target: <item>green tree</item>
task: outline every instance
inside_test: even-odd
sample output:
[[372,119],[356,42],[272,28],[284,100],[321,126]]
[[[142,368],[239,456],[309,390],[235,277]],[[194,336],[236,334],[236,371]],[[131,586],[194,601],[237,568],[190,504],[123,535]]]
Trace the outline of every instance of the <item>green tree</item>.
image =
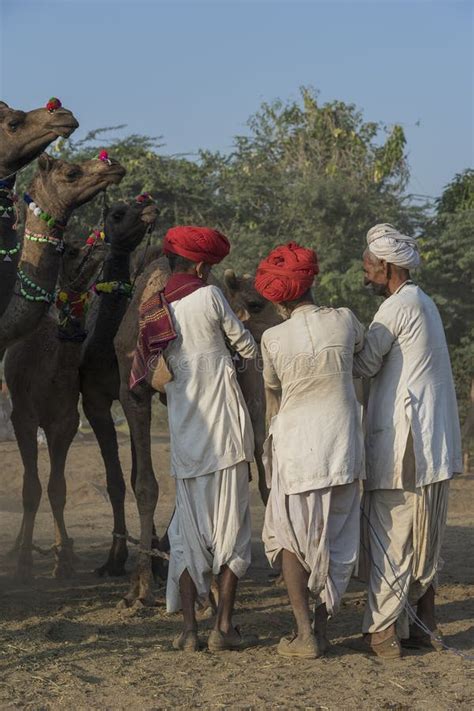
[[303,87],[299,101],[264,103],[259,111],[248,121],[249,135],[236,137],[233,152],[229,155],[201,152],[201,164],[207,181],[214,185],[216,220],[232,237],[233,248],[230,258],[236,268],[252,271],[260,259],[278,244],[293,240],[316,249],[322,262],[317,299],[330,305],[348,304],[366,321],[370,320],[375,304],[362,290],[361,256],[365,245],[365,233],[370,226],[381,221],[393,222],[403,229],[413,232],[422,223],[423,211],[410,205],[403,193],[408,177],[403,129],[399,126],[386,127],[378,123],[364,122],[362,115],[353,105],[338,101],[319,105],[315,91]]
[[470,405],[470,398],[474,359],[474,305],[472,295],[472,287],[474,271],[474,171],[469,169],[457,175],[446,187],[438,201],[435,215],[428,222],[420,240],[421,247],[424,258],[418,280],[436,302],[442,317],[450,351],[460,411],[461,421],[465,421]]

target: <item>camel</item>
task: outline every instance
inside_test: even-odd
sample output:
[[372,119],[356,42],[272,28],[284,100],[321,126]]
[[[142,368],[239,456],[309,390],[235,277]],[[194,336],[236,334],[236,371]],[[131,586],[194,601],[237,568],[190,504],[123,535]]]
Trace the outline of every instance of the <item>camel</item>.
[[33,332],[7,350],[5,361],[5,373],[12,400],[13,408],[11,417],[24,466],[23,497],[23,521],[15,547],[18,552],[16,576],[22,582],[28,582],[32,573],[33,529],[42,491],[38,473],[38,455],[37,432],[39,426],[44,430],[49,451],[50,467],[48,494],[55,525],[55,564],[53,573],[55,577],[67,577],[72,573],[74,560],[73,541],[68,536],[64,519],[66,495],[65,468],[67,453],[79,426],[78,402],[79,398],[79,366],[82,342],[84,338],[85,307],[89,290],[105,256],[107,246],[99,239],[91,244],[84,244],[84,240],[68,243],[65,248],[59,275],[59,291],[57,301],[57,314],[48,313]]
[[59,105],[50,103],[50,110],[46,107],[26,112],[10,108],[6,103],[0,101],[0,316],[4,312],[13,292],[21,248],[16,232],[17,215],[16,196],[14,192],[16,173],[31,162],[42,153],[53,140],[60,136],[69,137],[79,124],[71,112]]
[[[261,359],[255,361],[246,361],[242,367],[237,366],[237,377],[248,408],[254,431],[255,445],[255,461],[258,472],[258,482],[259,490],[262,501],[266,505],[269,493],[266,483],[265,469],[262,461],[263,447],[266,435],[266,418],[265,405],[266,401]],[[226,269],[224,273],[224,292],[231,305],[240,304],[248,315],[246,325],[259,346],[264,331],[269,328],[281,322],[281,318],[273,306],[256,291],[253,277],[248,274],[238,277],[232,269]]]
[[[163,288],[169,273],[168,259],[163,257],[150,264],[138,280],[131,304],[123,319],[115,339],[115,346],[120,372],[120,399],[129,425],[132,442],[132,473],[135,483],[134,489],[140,518],[140,546],[137,566],[133,574],[130,589],[125,598],[126,604],[153,605],[151,557],[155,541],[153,519],[158,497],[159,488],[153,469],[151,454],[150,429],[151,421],[151,402],[154,392],[147,383],[141,384],[133,394],[128,387],[132,359],[138,335],[138,316],[140,304],[147,300],[155,292]],[[250,276],[239,278],[229,270],[224,277],[224,290],[236,314],[253,330],[253,322],[255,318],[255,336],[259,341],[264,329],[281,321],[272,306],[260,297],[255,290]],[[240,381],[245,389],[244,396],[250,404],[250,410],[257,432],[257,458],[261,459],[264,431],[265,415],[263,380],[258,367],[240,373]],[[259,469],[260,490],[265,501],[267,495],[264,479],[263,466],[260,460]]]
[[110,292],[102,291],[94,299],[88,314],[86,327],[88,334],[83,346],[80,367],[80,385],[84,412],[94,432],[100,447],[106,471],[107,489],[113,510],[114,530],[112,545],[107,561],[97,570],[98,574],[125,575],[125,563],[127,556],[124,502],[125,498],[125,484],[119,457],[116,431],[111,413],[112,402],[119,399],[120,387],[119,371],[113,341],[130,301],[130,264],[132,252],[139,252],[136,270],[141,269],[147,257],[147,250],[136,249],[156,220],[158,212],[156,206],[148,199],[140,197],[128,204],[119,203],[111,207],[107,213],[105,223],[105,234],[110,246],[110,253],[105,262],[101,280],[103,285],[115,283],[125,285],[121,290],[117,287]]
[[63,234],[69,217],[74,209],[86,203],[110,185],[119,183],[125,174],[125,170],[117,161],[92,159],[79,164],[54,159],[44,152],[38,159],[38,170],[25,197],[35,209],[27,209],[24,243],[14,293],[0,321],[0,355],[16,341],[33,331],[54,300],[56,285],[64,243]]

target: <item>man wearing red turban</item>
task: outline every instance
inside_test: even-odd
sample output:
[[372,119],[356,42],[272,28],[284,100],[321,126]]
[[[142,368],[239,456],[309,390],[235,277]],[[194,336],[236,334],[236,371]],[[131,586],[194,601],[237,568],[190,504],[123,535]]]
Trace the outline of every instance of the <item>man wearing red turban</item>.
[[232,359],[226,343],[245,360],[257,356],[257,347],[253,338],[234,314],[220,289],[206,283],[212,265],[219,263],[231,248],[226,237],[216,230],[194,226],[181,226],[168,230],[163,244],[172,270],[163,295],[173,332],[162,330],[166,343],[162,351],[172,378],[165,386],[170,430],[171,474],[176,480],[176,508],[168,531],[170,543],[170,561],[167,586],[167,610],[174,613],[182,608],[184,621],[183,631],[173,642],[173,647],[186,651],[197,651],[198,643],[195,604],[197,598],[204,600],[208,597],[212,575],[219,577],[219,599],[215,625],[208,639],[209,650],[241,649],[256,640],[243,636],[231,623],[238,579],[244,575],[250,563],[251,533],[249,498],[248,463],[253,460],[253,432],[247,408],[237,381]]
[[[357,558],[359,534],[359,479],[364,477],[361,417],[352,379],[353,355],[363,345],[363,327],[348,308],[335,309],[315,306],[310,288],[319,269],[316,252],[291,243],[277,248],[258,266],[255,287],[262,295],[277,304],[287,317],[286,321],[265,331],[261,342],[268,410],[279,409],[271,423],[269,437],[266,444],[268,484],[272,486],[266,510],[263,539],[267,556],[271,564],[280,563],[297,624],[297,635],[280,640],[277,653],[290,657],[313,658],[323,655],[329,646],[326,632],[327,618],[337,612]],[[309,593],[316,598],[313,627],[310,620]]]
[[286,245],[278,247],[271,252],[269,256],[260,263],[256,274],[255,287],[265,298],[274,303],[279,303],[297,300],[307,292],[313,284],[314,278],[319,272],[317,256],[313,250],[302,247],[291,241]]
[[178,255],[192,262],[197,263],[203,262],[208,265],[216,264],[220,262],[229,254],[230,248],[230,244],[226,236],[216,230],[204,227],[192,226],[178,226],[168,230],[165,236],[163,246],[163,250],[166,255]]

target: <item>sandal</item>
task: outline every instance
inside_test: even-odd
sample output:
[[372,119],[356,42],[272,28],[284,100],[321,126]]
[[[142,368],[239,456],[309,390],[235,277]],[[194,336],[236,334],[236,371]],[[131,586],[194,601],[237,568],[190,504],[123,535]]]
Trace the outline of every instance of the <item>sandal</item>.
[[317,640],[313,635],[310,637],[304,640],[294,634],[292,637],[283,637],[280,641],[277,648],[277,653],[282,656],[289,657],[293,657],[307,659],[315,659],[324,655],[324,651],[320,647]]
[[401,648],[400,643],[396,635],[395,634],[378,643],[372,643],[371,639],[371,635],[364,637],[363,642],[366,651],[368,651],[376,656],[387,659],[397,659],[401,658]]
[[258,636],[254,635],[242,635],[238,626],[237,626],[227,633],[224,633],[219,630],[212,630],[208,639],[208,647],[211,652],[228,651],[239,651],[258,644]]

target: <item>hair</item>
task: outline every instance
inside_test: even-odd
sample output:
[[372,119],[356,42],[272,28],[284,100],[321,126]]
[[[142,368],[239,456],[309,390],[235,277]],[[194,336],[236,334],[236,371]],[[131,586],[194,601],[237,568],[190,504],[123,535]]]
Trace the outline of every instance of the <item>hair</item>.
[[168,261],[172,272],[186,272],[190,271],[191,267],[195,266],[195,262],[179,255],[172,253],[167,255]]
[[376,255],[372,253],[368,246],[366,247],[364,251],[363,256],[367,256],[373,265],[374,264],[379,264],[382,262],[381,261]]
[[297,299],[290,301],[286,301],[278,303],[276,305],[277,312],[285,319],[289,318],[294,309],[302,302],[309,302],[314,303],[314,302],[311,286],[308,290]]
[[310,287],[297,299],[289,301],[281,302],[285,307],[292,309],[302,302],[313,301],[312,287]]

